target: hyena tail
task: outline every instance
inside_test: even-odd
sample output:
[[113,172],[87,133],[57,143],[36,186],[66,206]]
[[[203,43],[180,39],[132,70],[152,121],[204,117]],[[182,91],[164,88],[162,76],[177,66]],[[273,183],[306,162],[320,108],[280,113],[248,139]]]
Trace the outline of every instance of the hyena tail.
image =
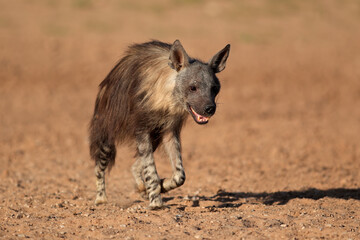
[[94,114],[90,123],[89,130],[90,154],[92,159],[94,159],[96,164],[104,170],[108,167],[109,171],[115,162],[116,150],[115,145],[115,141],[112,136],[109,136],[109,131],[106,130],[109,128],[106,124],[106,119],[104,118],[104,114],[101,114],[100,109],[101,98],[103,95],[103,87],[97,97],[95,104]]

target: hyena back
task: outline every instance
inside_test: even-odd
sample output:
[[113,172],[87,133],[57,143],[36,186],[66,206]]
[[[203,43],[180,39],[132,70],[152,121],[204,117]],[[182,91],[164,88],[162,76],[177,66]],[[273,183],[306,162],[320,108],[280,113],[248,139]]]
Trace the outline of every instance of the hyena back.
[[[181,156],[180,131],[189,112],[197,124],[206,124],[216,109],[215,98],[220,89],[220,82],[214,74],[224,70],[230,49],[230,44],[213,56],[208,63],[189,57],[178,39],[172,44],[155,41],[130,46],[124,56],[101,83],[95,104],[94,113],[89,128],[90,153],[96,164],[95,170],[97,191],[95,204],[105,203],[107,200],[105,190],[105,170],[112,167],[115,161],[116,151],[116,144],[136,140],[136,160],[131,169],[139,191],[142,195],[150,200],[150,208],[155,209],[163,206],[160,194],[181,186],[186,179]],[[153,154],[159,144],[163,144],[166,152],[170,159],[173,172],[172,178],[160,179],[155,168]]]

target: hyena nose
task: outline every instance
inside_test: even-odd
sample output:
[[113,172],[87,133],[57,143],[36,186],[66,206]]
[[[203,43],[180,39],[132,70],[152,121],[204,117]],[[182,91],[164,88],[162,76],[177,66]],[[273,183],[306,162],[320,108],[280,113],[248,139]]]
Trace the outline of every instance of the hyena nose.
[[215,113],[216,107],[215,105],[210,105],[205,107],[205,111],[207,114],[212,115]]

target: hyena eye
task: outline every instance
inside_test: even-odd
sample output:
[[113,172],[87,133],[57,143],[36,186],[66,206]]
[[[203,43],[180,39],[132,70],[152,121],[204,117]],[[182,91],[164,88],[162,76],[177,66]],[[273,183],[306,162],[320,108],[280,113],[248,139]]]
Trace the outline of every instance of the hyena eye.
[[190,86],[189,89],[189,91],[194,92],[196,92],[197,91],[197,87],[195,86]]

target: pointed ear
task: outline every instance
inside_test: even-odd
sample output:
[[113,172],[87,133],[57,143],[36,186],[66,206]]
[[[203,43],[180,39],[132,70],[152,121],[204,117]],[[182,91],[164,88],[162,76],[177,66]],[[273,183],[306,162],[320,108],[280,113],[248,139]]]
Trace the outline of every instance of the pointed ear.
[[170,60],[169,65],[174,69],[177,71],[179,71],[185,67],[187,67],[189,64],[189,57],[178,39],[173,44],[170,50],[170,54],[169,59]]
[[216,73],[220,72],[225,69],[227,59],[229,55],[230,48],[230,44],[227,44],[223,49],[213,56],[211,60],[209,61],[209,65],[213,70]]

